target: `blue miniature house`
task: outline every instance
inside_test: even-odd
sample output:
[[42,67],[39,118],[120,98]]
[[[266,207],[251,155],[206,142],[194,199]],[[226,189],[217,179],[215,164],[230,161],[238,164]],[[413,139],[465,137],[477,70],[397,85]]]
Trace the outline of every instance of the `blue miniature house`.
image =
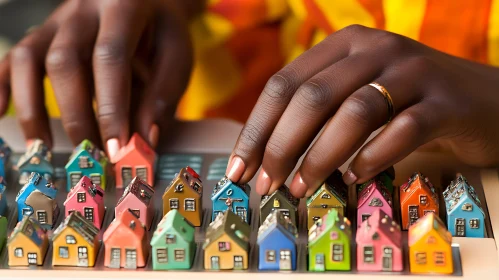
[[37,139],[32,142],[29,146],[25,154],[21,156],[17,164],[17,168],[19,172],[19,182],[22,186],[27,180],[29,175],[33,172],[35,172],[43,176],[48,180],[51,180],[54,173],[54,168],[51,162],[52,158],[52,153],[42,140]]
[[16,196],[16,200],[18,212],[18,221],[22,221],[23,215],[32,216],[46,229],[51,229],[59,213],[59,209],[56,201],[57,189],[41,175],[37,173],[31,173],[31,174],[27,181]]
[[5,216],[5,213],[7,209],[6,189],[6,184],[5,180],[1,177],[0,178],[0,216]]
[[259,249],[259,262],[258,266],[259,270],[296,270],[297,256],[296,240],[297,236],[297,228],[289,218],[285,215],[284,210],[275,210],[268,216],[260,227],[258,233],[257,242]]
[[249,224],[249,209],[250,186],[247,184],[240,186],[230,181],[226,176],[219,181],[215,187],[211,196],[212,204],[212,221],[214,221],[218,214],[230,210],[235,213],[245,221],[245,222]]
[[67,176],[67,190],[69,190],[78,184],[79,180],[84,176],[89,177],[92,181],[92,183],[100,186],[104,191],[106,187],[106,173],[108,166],[108,160],[104,153],[88,140],[83,140],[82,143],[77,146],[70,157],[68,162],[65,167]]
[[0,177],[1,177],[5,178],[7,174],[8,171],[7,171],[9,164],[9,159],[11,155],[11,150],[1,137],[0,139]]
[[447,212],[447,223],[448,229],[452,236],[461,237],[472,237],[485,238],[485,213],[482,208],[481,203],[474,189],[462,175],[458,175],[456,180],[452,181],[451,183],[443,193]]

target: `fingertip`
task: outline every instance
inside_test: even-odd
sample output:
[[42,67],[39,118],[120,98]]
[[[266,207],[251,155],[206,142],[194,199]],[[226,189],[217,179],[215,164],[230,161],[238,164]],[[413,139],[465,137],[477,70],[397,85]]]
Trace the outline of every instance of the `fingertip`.
[[110,162],[114,162],[115,158],[117,154],[120,149],[120,144],[118,139],[117,138],[113,138],[108,140],[107,139],[106,146],[109,158],[112,161]]
[[245,164],[242,159],[238,156],[233,156],[230,160],[226,170],[226,174],[229,179],[233,182],[239,182],[244,173],[245,169]]
[[297,172],[294,177],[289,187],[291,193],[294,197],[299,198],[303,198],[307,192],[308,188],[309,189],[307,185],[304,181],[300,173],[301,172]]
[[152,124],[148,134],[148,139],[149,143],[153,149],[156,149],[158,144],[160,132],[159,130],[159,126],[156,124]]
[[351,185],[358,181],[358,178],[356,174],[349,168],[343,175],[343,180],[346,185]]
[[269,189],[270,191],[272,183],[271,179],[263,168],[262,168],[258,176],[256,183],[256,190],[259,195],[265,195],[269,194]]

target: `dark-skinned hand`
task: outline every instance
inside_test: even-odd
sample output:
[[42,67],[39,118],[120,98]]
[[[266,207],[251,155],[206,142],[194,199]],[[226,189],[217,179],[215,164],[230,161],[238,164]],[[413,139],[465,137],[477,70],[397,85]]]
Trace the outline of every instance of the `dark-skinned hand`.
[[192,66],[192,51],[187,22],[202,8],[204,0],[177,1],[173,0],[69,0],[63,2],[44,23],[31,32],[14,47],[0,64],[0,116],[5,113],[11,91],[16,111],[16,115],[27,139],[40,138],[52,146],[52,140],[47,111],[45,107],[43,80],[46,74],[50,79],[61,114],[62,123],[71,141],[76,145],[86,138],[99,145],[106,146],[111,157],[121,146],[126,144],[132,132],[137,131],[154,147],[157,143],[159,136],[173,117],[178,102],[187,86]]
[[[347,184],[362,183],[399,161],[423,145],[433,142],[451,151],[463,162],[474,166],[487,167],[497,165],[499,161],[499,130],[496,125],[499,115],[499,69],[465,60],[442,53],[410,39],[389,32],[353,25],[334,33],[299,57],[270,78],[241,133],[230,158],[227,174],[231,180],[241,183],[248,182],[262,166],[255,188],[260,195],[271,193],[284,183],[303,155],[303,160],[289,187],[295,197],[310,196],[331,173],[342,165],[358,151],[342,178]],[[394,118],[387,124],[390,116],[385,98],[378,90],[368,84],[376,82],[385,87],[392,97],[394,108]],[[381,132],[365,144],[372,133],[383,126]]]

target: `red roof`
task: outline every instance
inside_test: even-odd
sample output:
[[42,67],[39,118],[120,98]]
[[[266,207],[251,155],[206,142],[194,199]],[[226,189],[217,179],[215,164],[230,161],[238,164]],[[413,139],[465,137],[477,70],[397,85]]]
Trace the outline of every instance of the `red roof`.
[[104,191],[101,187],[95,184],[93,184],[90,178],[86,176],[83,176],[80,180],[71,190],[68,194],[66,201],[64,203],[65,206],[68,201],[72,200],[75,195],[79,192],[84,191],[98,204],[99,204],[103,203],[103,199]]
[[[105,242],[111,238],[116,230],[121,229],[121,231],[125,230],[129,232],[128,236],[133,235],[139,239],[137,240],[142,240],[147,232],[139,219],[132,211],[128,210],[123,212],[117,217],[115,219],[109,226],[103,235],[103,241]],[[123,244],[127,242],[123,240]]]
[[156,153],[142,137],[138,133],[134,133],[126,146],[122,147],[114,157],[114,158],[110,159],[112,163],[116,163],[128,155],[135,150],[139,152],[146,159],[151,162],[154,162],[156,157]]

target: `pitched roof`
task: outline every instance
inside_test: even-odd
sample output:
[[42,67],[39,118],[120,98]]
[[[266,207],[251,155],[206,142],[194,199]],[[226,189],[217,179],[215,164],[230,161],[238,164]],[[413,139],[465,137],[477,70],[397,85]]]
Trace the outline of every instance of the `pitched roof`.
[[283,185],[280,187],[275,191],[272,194],[268,195],[262,196],[262,201],[261,199],[260,207],[264,206],[266,204],[277,195],[279,194],[287,200],[290,204],[296,208],[298,207],[299,203],[299,199],[294,197],[291,193],[289,189],[286,185]]
[[20,157],[18,162],[17,167],[21,167],[22,166],[26,163],[35,155],[37,155],[49,162],[50,162],[52,158],[52,154],[49,148],[45,144],[42,140],[38,139],[35,140],[29,144],[27,151]]
[[[203,189],[202,182],[199,175],[190,167],[188,166],[184,168],[182,168],[179,172],[174,175],[174,177],[168,186],[165,190],[165,193],[169,191],[170,189],[175,188],[182,188],[186,185],[196,193],[200,195],[202,195]],[[183,180],[183,184],[175,185],[173,184],[179,179]],[[179,178],[179,176],[183,176],[181,174],[185,175],[184,176],[183,178]],[[192,179],[189,178],[192,177]]]
[[40,223],[34,217],[25,215],[20,222],[18,222],[8,239],[7,244],[11,242],[17,234],[21,233],[31,240],[35,245],[40,246],[42,245],[44,239],[47,238],[46,234],[46,230],[42,228]]
[[324,190],[325,190],[332,194],[343,206],[346,206],[347,198],[347,186],[338,182],[337,181],[334,185],[330,182],[324,182],[315,192],[312,196],[308,198],[306,203],[308,207]]
[[152,203],[153,199],[154,191],[147,183],[138,177],[135,177],[125,189],[123,194],[119,200],[116,206],[116,207],[123,202],[126,197],[130,194],[135,196],[136,197],[143,203],[147,206],[148,206]]
[[376,179],[374,179],[367,187],[362,190],[358,196],[358,203],[357,207],[360,207],[366,203],[374,192],[378,190],[387,203],[392,207],[393,207],[393,202],[391,196],[389,192],[380,180]]
[[10,148],[4,140],[0,137],[0,158],[8,159],[10,156],[12,152]]
[[336,228],[344,232],[346,236],[351,237],[351,224],[349,220],[341,215],[336,209],[331,209],[325,216],[320,219],[310,228],[308,237],[309,245],[311,245],[328,233],[334,228]]
[[420,173],[416,172],[409,178],[408,182],[405,183],[400,187],[401,191],[401,198],[400,196],[401,203],[405,203],[405,201],[411,197],[417,190],[421,190],[431,196],[434,201],[438,206],[438,199],[436,191],[433,185],[427,177]]
[[249,184],[238,185],[229,180],[227,176],[224,176],[216,185],[213,190],[211,197],[212,199],[217,196],[220,195],[223,191],[225,189],[231,185],[233,185],[240,188],[247,196],[249,198],[251,190]]
[[442,240],[450,245],[452,241],[452,235],[448,232],[446,227],[442,221],[437,215],[431,212],[418,219],[410,228],[409,226],[408,245],[411,246],[416,243],[423,237],[428,233],[433,230],[440,236]]
[[374,234],[382,234],[388,238],[394,245],[400,248],[402,247],[402,235],[401,230],[399,225],[382,210],[378,209],[379,210],[374,211],[370,217],[362,223],[357,231],[356,236],[356,242],[371,242]]
[[173,231],[177,232],[177,238],[182,238],[185,242],[189,243],[194,240],[194,234],[195,230],[180,213],[178,210],[174,209],[169,211],[158,224],[150,243],[152,245],[158,243],[159,240],[163,238],[163,234],[168,232],[169,234]]
[[34,172],[32,172],[28,180],[19,192],[17,197],[16,198],[16,202],[18,197],[22,196],[20,195],[29,190],[31,192],[36,190],[40,192],[51,199],[55,199],[55,198],[57,194],[57,190],[53,184],[49,182],[42,176],[38,173]]
[[134,133],[130,139],[126,146],[122,147],[111,161],[112,163],[116,163],[125,157],[130,153],[135,150],[136,150],[145,158],[150,162],[154,162],[156,158],[156,153],[142,137],[138,133]]
[[271,213],[265,220],[260,227],[258,231],[257,243],[259,243],[267,237],[269,233],[276,229],[281,231],[284,235],[288,237],[289,240],[294,241],[298,236],[297,228],[290,219],[285,216],[281,210],[276,210],[271,212]]
[[98,162],[104,161],[108,161],[107,157],[106,157],[105,153],[96,146],[89,140],[85,139],[77,146],[76,146],[68,160],[68,166],[75,158],[75,157],[79,155],[82,150],[83,150],[87,151],[90,156],[95,160]]
[[208,227],[206,233],[206,239],[203,248],[205,248],[214,241],[216,240],[225,233],[235,242],[242,248],[248,250],[249,248],[250,226],[244,222],[241,218],[231,211],[227,209],[223,214],[219,214],[216,218]]
[[479,209],[483,214],[484,212],[482,208],[481,202],[476,193],[474,188],[470,185],[464,176],[460,174],[458,174],[455,180],[451,182],[443,193],[444,198],[446,205],[447,213],[451,213],[462,200],[463,202],[467,196]]
[[124,211],[117,217],[113,220],[106,230],[103,235],[103,241],[105,242],[111,238],[118,229],[122,229],[120,231],[122,234],[124,230],[128,231],[128,236],[132,235],[136,236],[139,240],[143,239],[146,233],[146,229],[142,224],[137,216],[128,208],[128,211]]
[[84,218],[80,212],[75,211],[65,218],[65,219],[57,228],[53,233],[52,240],[55,241],[63,231],[65,229],[68,227],[71,228],[79,234],[86,241],[90,244],[94,244],[94,238],[99,234],[99,229],[92,223]]
[[103,203],[104,190],[99,186],[93,183],[89,177],[85,176],[83,176],[80,180],[76,185],[76,186],[71,189],[67,196],[67,198],[64,203],[65,206],[67,202],[68,202],[72,200],[78,192],[81,192],[82,190],[86,193],[92,198],[93,198],[96,203],[99,204]]

